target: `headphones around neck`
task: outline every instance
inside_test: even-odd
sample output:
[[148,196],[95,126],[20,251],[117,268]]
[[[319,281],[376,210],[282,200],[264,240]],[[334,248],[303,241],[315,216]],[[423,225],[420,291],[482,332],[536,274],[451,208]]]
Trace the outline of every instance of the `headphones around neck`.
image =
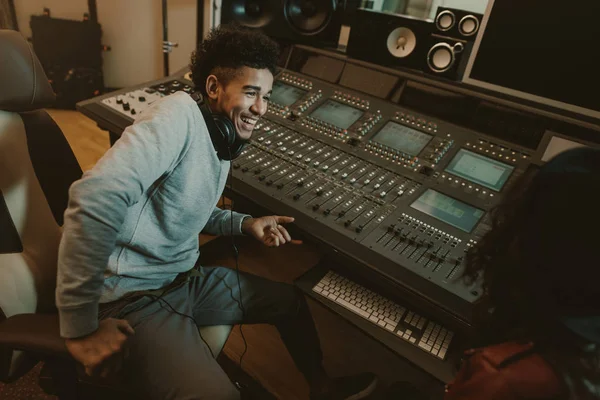
[[217,155],[221,160],[230,161],[238,157],[241,153],[247,141],[240,138],[232,121],[225,115],[212,113],[207,103],[203,101],[202,94],[195,92],[191,97],[196,101],[207,125],[210,136]]

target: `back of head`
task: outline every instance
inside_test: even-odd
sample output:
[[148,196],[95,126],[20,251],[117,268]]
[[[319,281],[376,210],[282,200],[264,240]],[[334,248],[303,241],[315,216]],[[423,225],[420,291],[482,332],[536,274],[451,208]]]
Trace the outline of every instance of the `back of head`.
[[226,82],[242,67],[248,67],[258,69],[267,69],[276,76],[280,50],[278,44],[259,30],[246,28],[236,24],[224,24],[213,29],[204,41],[200,43],[196,51],[192,54],[191,65],[192,79],[197,90],[206,96],[206,80],[209,75],[213,74],[217,76],[220,81]]
[[547,316],[588,315],[600,315],[600,287],[597,283],[600,273],[597,263],[598,231],[600,227],[600,151],[588,148],[579,148],[560,154],[543,166],[538,171],[517,183],[506,193],[502,203],[492,213],[492,229],[468,257],[467,275],[472,277],[483,272],[484,285],[492,307],[513,304],[525,312],[529,310],[539,316],[540,312]]

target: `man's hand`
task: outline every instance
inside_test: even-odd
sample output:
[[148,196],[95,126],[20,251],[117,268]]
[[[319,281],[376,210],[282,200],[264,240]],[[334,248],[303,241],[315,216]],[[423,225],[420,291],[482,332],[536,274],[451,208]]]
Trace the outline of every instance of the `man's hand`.
[[126,345],[128,338],[134,334],[134,330],[126,320],[109,318],[99,322],[99,328],[93,333],[85,337],[73,339],[66,339],[66,346],[70,354],[85,367],[86,374],[90,376],[99,375],[104,378],[120,370],[124,359],[127,357],[127,352]]
[[242,224],[242,232],[248,235],[251,235],[264,244],[270,247],[276,247],[285,243],[300,244],[303,242],[299,240],[293,240],[286,229],[281,224],[294,222],[294,218],[285,216],[264,216],[266,217],[254,218],[245,218]]

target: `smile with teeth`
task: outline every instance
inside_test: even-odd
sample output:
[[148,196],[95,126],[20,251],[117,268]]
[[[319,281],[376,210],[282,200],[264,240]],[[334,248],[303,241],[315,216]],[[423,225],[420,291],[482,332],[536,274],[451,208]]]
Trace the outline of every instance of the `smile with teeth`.
[[257,120],[253,118],[243,117],[241,117],[241,119],[244,123],[248,124],[253,125],[257,122]]

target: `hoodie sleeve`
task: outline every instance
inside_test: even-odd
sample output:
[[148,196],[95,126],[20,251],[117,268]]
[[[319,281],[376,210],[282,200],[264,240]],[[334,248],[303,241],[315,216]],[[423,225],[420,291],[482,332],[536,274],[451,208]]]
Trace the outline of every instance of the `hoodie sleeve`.
[[241,230],[243,219],[252,217],[249,214],[244,214],[229,210],[223,210],[217,207],[215,207],[212,212],[210,217],[202,232],[213,235],[233,235],[241,235],[243,234]]

